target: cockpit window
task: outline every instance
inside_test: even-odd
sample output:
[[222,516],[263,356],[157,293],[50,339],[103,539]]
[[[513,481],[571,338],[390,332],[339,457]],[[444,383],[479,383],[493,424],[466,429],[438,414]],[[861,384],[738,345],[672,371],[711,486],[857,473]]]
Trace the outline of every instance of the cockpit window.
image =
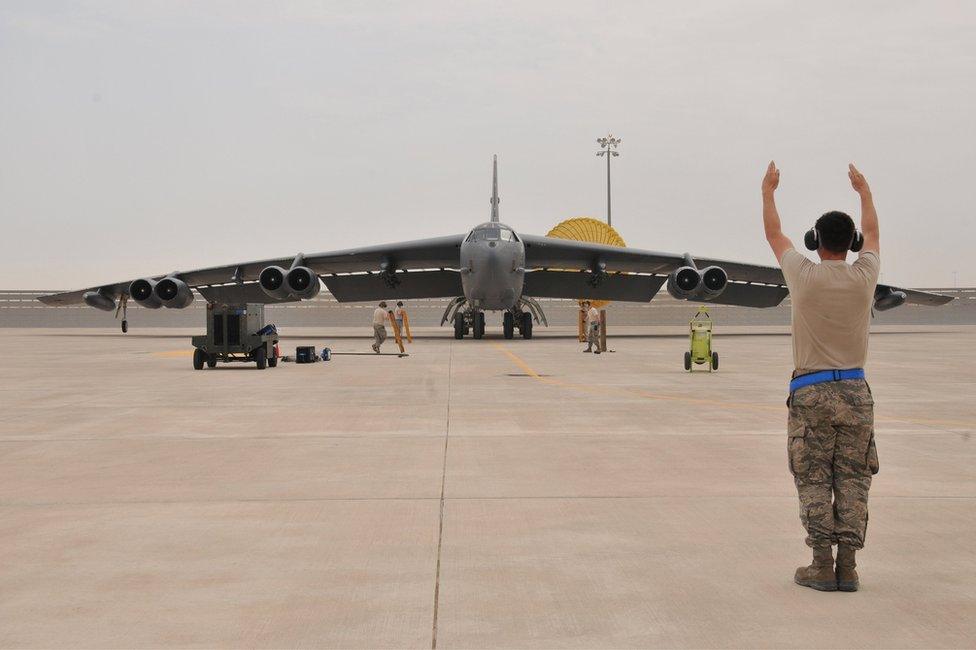
[[480,226],[471,231],[466,241],[470,242],[479,241],[519,241],[514,232],[510,228],[490,225]]

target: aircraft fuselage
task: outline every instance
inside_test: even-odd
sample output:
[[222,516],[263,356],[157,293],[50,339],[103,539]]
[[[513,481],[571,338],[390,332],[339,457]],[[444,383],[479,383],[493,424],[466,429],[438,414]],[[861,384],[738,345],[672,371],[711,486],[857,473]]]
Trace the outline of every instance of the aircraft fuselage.
[[525,250],[523,242],[511,228],[498,222],[487,222],[475,227],[461,245],[461,279],[465,298],[473,309],[491,311],[512,309],[522,294],[524,280]]

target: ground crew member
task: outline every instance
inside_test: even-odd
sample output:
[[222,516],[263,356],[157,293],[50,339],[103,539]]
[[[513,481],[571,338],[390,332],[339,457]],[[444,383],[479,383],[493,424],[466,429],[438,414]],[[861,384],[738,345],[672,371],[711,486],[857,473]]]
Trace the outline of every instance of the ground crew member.
[[404,314],[403,303],[402,301],[398,301],[394,310],[394,317],[396,321],[398,329],[401,333],[402,336],[404,331],[403,325],[404,323],[403,314]]
[[372,320],[374,333],[374,343],[371,348],[377,353],[380,353],[380,347],[387,338],[385,326],[387,315],[387,302],[380,302],[378,307],[374,311]]
[[[829,212],[820,217],[805,239],[808,248],[816,248],[822,263],[814,263],[795,250],[791,241],[783,234],[774,199],[780,173],[772,161],[762,182],[763,215],[766,237],[782,268],[792,300],[792,338],[795,369],[790,387],[788,433],[788,461],[798,491],[801,521],[807,532],[806,542],[813,550],[813,563],[795,570],[795,583],[823,591],[857,591],[859,583],[855,565],[855,551],[863,547],[868,518],[867,503],[872,476],[878,469],[873,427],[873,399],[864,375],[872,301],[880,269],[878,220],[870,189],[863,175],[851,164],[848,173],[853,188],[861,198],[861,234],[857,233],[852,218],[842,212]],[[861,251],[853,265],[846,263],[848,250]],[[838,545],[835,571],[831,547]]]
[[[586,320],[587,348],[583,351],[587,353],[594,352],[600,355],[600,320],[599,311],[594,307],[592,307],[591,302],[587,300],[582,303],[582,307],[586,312]],[[592,349],[595,343],[596,349]]]

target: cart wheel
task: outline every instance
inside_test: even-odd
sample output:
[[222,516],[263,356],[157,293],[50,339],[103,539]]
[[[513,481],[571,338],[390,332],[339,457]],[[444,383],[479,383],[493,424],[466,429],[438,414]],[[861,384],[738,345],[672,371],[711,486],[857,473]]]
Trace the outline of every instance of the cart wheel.
[[195,348],[193,355],[193,368],[196,370],[202,370],[203,368],[206,357],[205,353],[200,348]]
[[712,356],[711,360],[712,370],[717,370],[719,366],[719,358],[717,352],[712,352]]
[[268,361],[266,354],[266,349],[263,345],[253,351],[253,355],[256,361],[257,369],[266,369]]
[[691,371],[691,353],[687,350],[684,354],[684,367],[686,371]]
[[206,364],[208,368],[214,368],[217,364],[217,359],[215,354],[209,354],[206,359]]
[[268,359],[268,366],[272,368],[276,367],[278,363],[278,358],[276,357],[272,357]]

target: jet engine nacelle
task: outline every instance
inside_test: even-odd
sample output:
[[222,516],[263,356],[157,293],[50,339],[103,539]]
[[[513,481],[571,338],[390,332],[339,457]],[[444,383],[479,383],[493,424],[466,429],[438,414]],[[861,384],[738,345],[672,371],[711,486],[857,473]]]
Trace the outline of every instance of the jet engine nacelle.
[[284,300],[290,297],[301,299],[311,299],[319,293],[321,285],[315,272],[305,266],[299,266],[286,270],[277,266],[269,266],[262,271],[259,277],[259,283],[263,291],[272,298],[279,300]]
[[285,277],[285,284],[290,295],[297,298],[305,300],[313,298],[319,293],[321,286],[319,279],[316,273],[307,267],[299,266],[290,269]]
[[672,297],[685,300],[697,297],[700,293],[703,279],[701,273],[696,269],[689,266],[685,266],[677,269],[669,275],[667,283],[667,290]]
[[728,283],[728,275],[721,267],[715,266],[710,266],[701,271],[702,282],[701,283],[701,296],[706,300],[711,300],[720,296],[725,289]]
[[886,311],[900,306],[906,302],[907,298],[907,294],[902,291],[895,291],[887,287],[877,289],[875,295],[874,308],[878,311]]
[[177,278],[171,277],[166,277],[161,280],[155,285],[153,293],[163,306],[170,308],[183,309],[192,303],[194,299],[192,291],[188,285],[183,281]]
[[116,304],[115,299],[97,291],[89,291],[84,293],[82,297],[84,302],[89,306],[105,311],[112,311],[116,309]]
[[163,305],[153,291],[157,283],[156,280],[149,278],[134,280],[129,286],[129,296],[138,304],[143,307],[151,309],[157,309]]
[[269,296],[275,299],[282,300],[288,298],[289,292],[285,284],[285,279],[288,272],[277,266],[270,266],[261,271],[259,278],[259,283],[263,291]]

